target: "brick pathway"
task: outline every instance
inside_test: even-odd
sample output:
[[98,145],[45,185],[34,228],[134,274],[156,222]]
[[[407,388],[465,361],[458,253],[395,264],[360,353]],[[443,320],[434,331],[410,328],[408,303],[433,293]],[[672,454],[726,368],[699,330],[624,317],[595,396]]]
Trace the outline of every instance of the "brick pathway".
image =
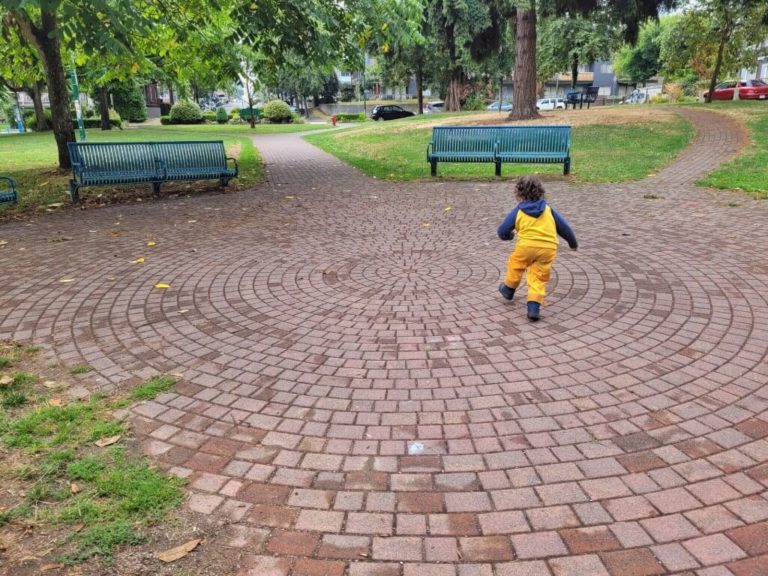
[[[496,291],[509,246],[496,240],[495,227],[512,204],[508,183],[382,183],[364,177],[291,135],[257,138],[269,167],[269,185],[257,190],[52,215],[34,222],[3,224],[0,237],[10,243],[0,251],[0,336],[45,344],[67,365],[90,364],[104,388],[140,381],[158,372],[183,374],[176,391],[135,407],[135,422],[145,450],[176,473],[189,477],[193,510],[228,515],[227,542],[245,556],[243,576],[373,576],[652,575],[668,573],[739,576],[768,574],[768,261],[765,238],[768,207],[739,194],[696,189],[691,183],[741,147],[744,134],[726,119],[706,112],[685,112],[700,128],[696,141],[672,166],[641,183],[579,187],[552,182],[549,198],[572,222],[582,246],[578,253],[562,252],[556,264],[551,296],[538,325],[524,320],[524,297],[506,304]],[[172,285],[166,292],[152,287],[157,281]]]

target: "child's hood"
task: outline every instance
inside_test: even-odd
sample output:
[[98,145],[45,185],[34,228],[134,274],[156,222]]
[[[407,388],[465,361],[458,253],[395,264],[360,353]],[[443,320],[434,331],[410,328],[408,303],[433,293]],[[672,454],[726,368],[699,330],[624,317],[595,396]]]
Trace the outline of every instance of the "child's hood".
[[540,216],[544,211],[547,205],[544,199],[541,199],[533,201],[526,200],[519,203],[518,208],[522,211],[527,215],[536,218]]

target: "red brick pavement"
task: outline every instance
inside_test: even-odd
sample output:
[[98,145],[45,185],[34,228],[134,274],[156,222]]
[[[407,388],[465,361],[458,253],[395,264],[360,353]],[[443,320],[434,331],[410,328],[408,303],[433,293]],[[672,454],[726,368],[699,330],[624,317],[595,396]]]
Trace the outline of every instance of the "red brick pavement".
[[524,321],[524,295],[507,304],[495,292],[510,246],[497,241],[494,228],[513,203],[508,183],[387,183],[370,180],[291,135],[255,138],[267,162],[270,183],[261,189],[54,215],[33,222],[3,224],[0,235],[9,244],[0,251],[0,335],[47,345],[67,365],[90,364],[104,389],[136,383],[158,372],[184,375],[176,390],[134,408],[134,421],[145,450],[174,473],[190,478],[192,510],[226,515],[235,527],[230,545],[249,553],[242,575],[445,576],[723,574],[768,574],[768,362],[768,266],[765,237],[768,207],[741,195],[693,188],[692,182],[739,149],[744,136],[730,120],[705,112],[685,112],[699,128],[695,143],[671,166],[643,182],[581,187],[555,181],[548,186],[552,203],[570,219],[581,241],[580,252],[560,254],[541,323]]

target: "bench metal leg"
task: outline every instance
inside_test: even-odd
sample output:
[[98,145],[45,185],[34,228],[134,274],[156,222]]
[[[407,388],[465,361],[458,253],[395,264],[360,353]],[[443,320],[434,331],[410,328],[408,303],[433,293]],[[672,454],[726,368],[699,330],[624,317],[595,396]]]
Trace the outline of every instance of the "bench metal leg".
[[153,192],[154,194],[158,194],[160,191],[161,182],[152,182]]
[[220,178],[220,183],[222,186],[223,187],[227,187],[230,181],[230,178]]
[[502,176],[501,175],[501,162],[496,162],[495,165],[495,175],[498,177]]
[[437,172],[437,162],[436,160],[432,160],[431,163],[431,176],[436,176]]
[[571,161],[569,156],[565,161],[564,164],[564,169],[563,171],[564,175],[569,175],[570,171],[570,167]]
[[72,203],[77,203],[80,201],[79,194],[79,186],[76,181],[72,179],[69,183],[69,192],[71,199]]

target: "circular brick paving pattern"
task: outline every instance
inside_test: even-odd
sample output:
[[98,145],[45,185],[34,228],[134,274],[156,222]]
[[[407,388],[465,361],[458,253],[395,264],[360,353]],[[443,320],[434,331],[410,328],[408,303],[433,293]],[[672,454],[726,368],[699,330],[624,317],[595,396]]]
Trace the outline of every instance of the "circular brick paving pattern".
[[508,183],[384,183],[366,178],[292,135],[255,138],[268,166],[268,185],[258,190],[54,215],[32,223],[6,223],[0,231],[9,244],[0,253],[0,336],[48,344],[65,365],[90,364],[104,388],[137,383],[158,372],[182,375],[176,390],[134,408],[134,422],[145,450],[173,472],[189,478],[193,510],[228,516],[228,543],[244,556],[243,573],[264,576],[485,576],[538,575],[765,574],[768,569],[768,363],[768,259],[764,250],[768,207],[741,195],[697,189],[692,183],[741,148],[744,135],[732,122],[709,112],[684,112],[699,129],[694,143],[671,166],[641,183],[576,187],[559,181],[548,184],[550,202],[569,218],[580,239],[580,252],[560,251],[542,321],[531,325],[524,318],[524,292],[509,304],[496,291],[510,246],[495,239],[495,228],[513,203]]

